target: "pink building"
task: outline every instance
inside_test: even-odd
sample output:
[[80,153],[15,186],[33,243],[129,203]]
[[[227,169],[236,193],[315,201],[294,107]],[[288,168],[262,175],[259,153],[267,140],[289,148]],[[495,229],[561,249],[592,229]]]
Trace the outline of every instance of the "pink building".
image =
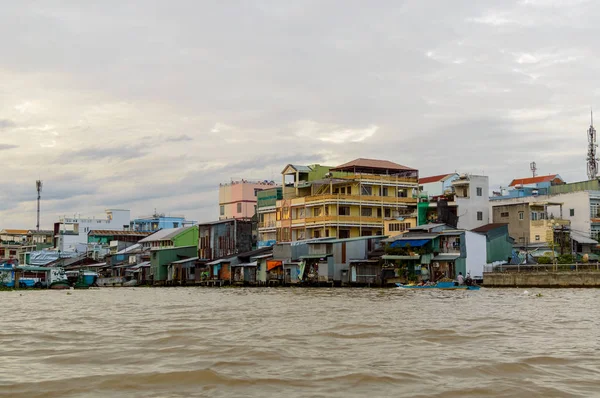
[[256,212],[257,198],[257,193],[262,190],[273,188],[276,184],[272,181],[252,181],[243,179],[238,181],[233,181],[226,184],[220,184],[219,191],[219,205],[220,207],[219,220],[230,219],[234,218],[239,219],[249,219],[253,217]]

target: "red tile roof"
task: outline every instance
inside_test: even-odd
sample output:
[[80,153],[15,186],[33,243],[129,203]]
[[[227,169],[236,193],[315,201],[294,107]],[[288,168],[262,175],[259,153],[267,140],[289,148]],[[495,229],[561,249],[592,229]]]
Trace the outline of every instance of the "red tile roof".
[[436,182],[440,181],[450,176],[456,174],[454,173],[448,173],[450,174],[445,174],[432,176],[421,178],[419,180],[419,184],[424,184]]
[[509,186],[524,185],[534,184],[538,183],[549,182],[553,180],[558,177],[560,180],[560,177],[556,174],[553,175],[541,176],[525,178],[515,179],[511,182]]
[[481,233],[486,233],[497,228],[508,225],[509,224],[503,223],[492,223],[473,229],[472,228],[472,232]]
[[331,169],[333,171],[344,171],[355,168],[360,169],[373,169],[395,171],[411,171],[416,170],[409,167],[385,160],[379,160],[371,159],[359,158]]

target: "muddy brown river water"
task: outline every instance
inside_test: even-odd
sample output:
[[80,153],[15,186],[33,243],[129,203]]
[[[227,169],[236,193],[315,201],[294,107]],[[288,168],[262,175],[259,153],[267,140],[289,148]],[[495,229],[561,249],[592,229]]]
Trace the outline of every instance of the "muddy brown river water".
[[479,291],[453,291],[381,289],[299,289],[123,288],[80,291],[35,291],[1,292],[2,314],[0,321],[0,397],[94,397],[530,397],[579,397],[600,396],[600,289],[529,289],[483,289]]

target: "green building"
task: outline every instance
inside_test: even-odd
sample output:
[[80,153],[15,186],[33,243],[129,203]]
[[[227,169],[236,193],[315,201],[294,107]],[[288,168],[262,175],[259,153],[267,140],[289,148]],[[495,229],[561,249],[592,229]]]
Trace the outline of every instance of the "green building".
[[189,227],[170,229],[163,229],[139,241],[145,248],[150,248],[151,252],[151,273],[155,282],[160,281],[165,281],[167,278],[167,267],[170,263],[188,258],[195,257],[198,255],[198,244],[199,240],[198,225]]
[[510,257],[512,257],[513,246],[514,240],[509,236],[508,229],[508,224],[492,223],[472,230],[472,232],[478,233],[486,236],[487,250],[487,264],[491,264],[495,262],[508,261]]

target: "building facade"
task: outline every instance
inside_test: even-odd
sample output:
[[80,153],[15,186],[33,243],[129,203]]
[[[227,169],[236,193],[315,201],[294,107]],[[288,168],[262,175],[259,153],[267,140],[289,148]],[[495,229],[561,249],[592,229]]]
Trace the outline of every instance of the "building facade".
[[62,252],[68,251],[81,252],[87,251],[88,233],[92,230],[126,230],[130,228],[130,210],[112,209],[108,209],[104,218],[86,217],[77,216],[69,217],[66,216],[60,217],[58,222],[54,224],[54,247]]
[[429,197],[435,197],[443,195],[453,193],[452,182],[460,177],[458,173],[451,173],[447,174],[444,174],[433,176],[419,178],[419,184],[421,193]]
[[234,219],[230,219],[208,223],[202,223],[198,225],[199,230],[198,255],[201,259],[209,260],[213,260],[228,256],[232,256],[240,253],[252,251],[255,245],[255,236],[252,234],[255,229],[255,223],[251,221]]
[[134,219],[130,224],[130,228],[132,231],[145,232],[155,232],[162,229],[168,229],[186,227],[196,225],[197,221],[186,220],[184,216],[169,216],[156,213],[151,216]]
[[258,225],[258,239],[257,248],[268,247],[275,245],[277,237],[276,229],[277,202],[283,199],[282,187],[275,187],[258,192],[257,201]]
[[283,181],[283,199],[276,201],[276,242],[291,242],[308,239],[326,237],[335,237],[343,239],[365,236],[383,235],[386,220],[411,220],[416,223],[417,212],[418,170],[383,160],[357,159],[348,163],[332,168],[318,165],[306,166],[289,165],[282,171]]
[[238,181],[234,181],[224,184],[220,184],[219,189],[219,220],[232,219],[241,219],[250,220],[256,213],[257,201],[258,193],[263,190],[275,187],[277,185],[272,181],[252,181],[243,179]]

